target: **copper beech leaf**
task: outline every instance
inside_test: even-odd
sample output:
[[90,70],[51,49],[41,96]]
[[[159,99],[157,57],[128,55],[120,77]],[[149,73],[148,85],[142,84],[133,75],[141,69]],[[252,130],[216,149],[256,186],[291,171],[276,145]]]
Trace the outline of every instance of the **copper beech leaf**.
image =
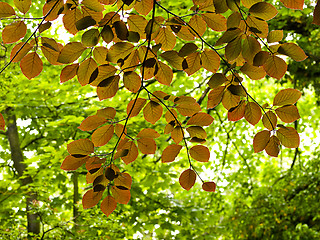
[[107,217],[116,209],[117,205],[117,203],[115,199],[110,195],[108,195],[101,203],[101,207],[100,205],[101,210]]
[[113,135],[114,131],[114,126],[112,125],[106,125],[104,126],[99,128],[93,132],[92,137],[92,142],[93,142],[95,147],[102,146],[103,146],[109,142]]
[[300,118],[299,112],[297,107],[293,105],[285,105],[287,106],[283,106],[276,109],[275,111],[277,115],[282,121],[286,123],[290,123],[295,121]]
[[187,125],[191,125],[204,126],[210,126],[214,119],[210,114],[200,112],[195,114],[188,120]]
[[89,155],[89,154],[94,152],[94,146],[93,142],[88,139],[80,139],[72,142],[67,145],[67,149],[70,155]]
[[145,128],[143,129],[138,133],[137,137],[142,138],[157,138],[161,136],[156,130],[149,128]]
[[103,191],[94,192],[93,189],[89,189],[83,196],[82,201],[83,208],[86,209],[93,207],[98,204],[102,197]]
[[97,93],[99,100],[101,100],[111,98],[115,96],[119,88],[119,83],[120,77],[119,75],[115,75],[107,78],[103,80],[98,84]]
[[215,88],[209,92],[207,106],[208,109],[216,107],[222,100],[222,98],[225,92],[225,86],[220,86],[216,88]]
[[264,130],[259,132],[255,135],[255,136],[253,140],[253,144],[254,152],[257,153],[264,150],[266,147],[269,141],[270,137],[270,131],[266,130]]
[[143,110],[143,113],[145,120],[153,124],[154,124],[161,118],[163,110],[162,106],[158,103],[154,101],[149,101],[149,102],[145,107]]
[[277,79],[281,79],[284,75],[287,70],[287,65],[285,61],[279,57],[274,55],[270,55],[267,59],[263,66],[264,68],[264,69],[268,75]]
[[272,130],[276,128],[277,124],[277,116],[271,111],[269,111],[265,113],[262,118],[262,122],[263,124],[268,130]]
[[295,148],[299,147],[300,142],[300,138],[298,133],[294,128],[290,127],[281,127],[277,130],[276,134],[282,145],[288,148]]
[[82,87],[83,86],[89,84],[90,78],[92,74],[95,70],[97,68],[97,64],[94,59],[90,57],[90,58],[87,59],[80,64],[78,70],[77,69],[77,74],[78,80]]
[[4,18],[9,17],[13,15],[15,15],[15,11],[12,6],[11,7],[8,3],[4,2],[0,2],[0,18]]
[[241,100],[238,106],[231,108],[228,110],[228,120],[231,121],[237,121],[243,118],[245,114],[245,112],[246,104],[244,100]]
[[304,52],[299,46],[294,43],[283,43],[285,44],[281,44],[281,45],[278,49],[278,53],[288,56],[294,60],[297,61],[302,61],[306,59],[307,57],[307,56]]
[[179,126],[175,126],[177,127],[174,127],[171,133],[171,137],[176,144],[178,144],[182,141],[184,136],[183,131],[183,129]]
[[77,75],[78,67],[79,69],[79,64],[77,63],[69,65],[68,65],[63,68],[60,74],[60,82],[63,83],[71,79]]
[[292,9],[298,9],[302,10],[303,8],[304,0],[280,0],[284,5],[286,7]]
[[207,138],[207,134],[205,130],[202,127],[198,126],[191,126],[186,129],[189,134],[191,138],[205,139]]
[[137,140],[138,148],[143,154],[154,154],[156,150],[156,142],[151,138],[141,138]]
[[10,58],[12,61],[13,62],[17,62],[21,61],[21,60],[32,48],[31,44],[22,42],[20,42],[13,48],[10,54]]
[[128,153],[126,155],[121,157],[125,164],[128,164],[134,161],[135,161],[139,154],[138,149],[136,145],[133,141],[127,141],[122,147],[121,149]]
[[24,14],[27,13],[30,8],[31,4],[31,0],[14,0],[14,4],[22,14],[23,12]]
[[202,187],[203,190],[209,192],[215,192],[216,188],[216,186],[215,182],[203,182]]
[[124,172],[118,174],[118,178],[117,176],[114,180],[114,184],[117,186],[122,186],[128,188],[126,189],[131,189],[132,182],[132,178],[128,173]]
[[250,124],[255,125],[260,121],[262,115],[261,110],[261,109],[257,103],[253,102],[248,102],[245,107],[245,112],[244,116],[245,118]]
[[137,12],[143,15],[146,15],[152,10],[153,6],[153,0],[143,0],[139,1],[136,1],[136,3],[134,7]]
[[199,104],[195,102],[195,103],[192,104],[188,103],[183,103],[179,104],[176,108],[179,113],[184,116],[192,116],[200,111],[201,109]]
[[26,24],[22,21],[18,21],[11,23],[12,24],[6,26],[2,31],[2,41],[7,44],[16,42],[25,36],[26,32],[27,32],[27,28]]
[[113,186],[112,185],[111,190],[112,195],[117,203],[123,204],[127,204],[129,201],[131,197],[130,190],[121,190],[123,189],[116,187],[118,186]]
[[169,86],[172,81],[173,77],[173,73],[171,68],[167,65],[161,62],[158,62],[158,70],[155,76],[155,77],[159,83]]
[[61,50],[57,60],[58,62],[66,64],[71,63],[72,63],[78,59],[86,48],[82,43],[76,42],[71,42],[67,44],[61,49]]
[[142,108],[143,108],[147,101],[146,99],[138,98],[130,101],[127,106],[127,114],[129,117],[130,118],[138,115]]
[[320,3],[318,0],[314,10],[313,15],[313,22],[311,23],[318,25],[320,25]]
[[280,149],[280,142],[278,138],[274,135],[270,137],[269,142],[268,142],[266,147],[265,148],[266,153],[270,156],[277,157],[279,153]]
[[135,93],[140,89],[141,85],[141,79],[139,75],[135,72],[131,71],[124,73],[123,78],[124,86],[130,91],[134,93]]
[[278,11],[277,10],[274,6],[269,3],[265,2],[259,2],[252,5],[249,10],[249,13],[254,16],[260,18],[264,20],[269,20],[273,18],[277,15]]
[[201,15],[204,21],[207,23],[208,27],[215,31],[226,31],[227,29],[227,19],[222,15],[214,13],[205,13]]
[[180,176],[179,178],[179,182],[182,188],[183,188],[188,191],[189,190],[194,186],[196,179],[196,174],[192,169],[188,169],[184,171],[183,171]]
[[39,75],[41,72],[43,68],[43,64],[42,61],[39,56],[36,52],[31,52],[33,53],[30,53],[24,57],[22,59],[20,62],[20,67],[23,74],[29,79],[31,79]]
[[175,160],[183,146],[175,144],[172,144],[168,146],[163,150],[161,158],[163,164],[164,163],[173,162]]
[[209,149],[205,146],[201,145],[198,145],[191,147],[189,151],[191,157],[196,160],[200,162],[208,162],[210,157],[210,153]]
[[61,165],[60,168],[64,170],[69,171],[75,170],[77,169],[85,163],[89,158],[89,156],[79,157],[75,157],[71,155],[68,155],[64,160]]
[[295,104],[301,96],[302,94],[299,90],[288,88],[289,89],[284,89],[278,92],[274,98],[273,103],[274,106],[282,106],[286,105]]
[[92,115],[94,116],[90,116],[83,120],[79,127],[78,128],[83,131],[90,131],[95,129],[103,124],[107,122],[107,119],[103,117],[96,115]]
[[219,69],[220,63],[220,56],[214,51],[209,49],[205,49],[201,54],[201,65],[207,70],[213,73],[217,73],[215,72]]
[[267,39],[268,43],[278,42],[282,40],[283,38],[283,30],[273,30],[269,32]]

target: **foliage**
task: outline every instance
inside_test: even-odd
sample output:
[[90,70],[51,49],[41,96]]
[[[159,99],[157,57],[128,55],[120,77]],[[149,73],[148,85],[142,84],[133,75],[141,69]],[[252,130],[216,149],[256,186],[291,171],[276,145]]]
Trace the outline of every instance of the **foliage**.
[[[80,123],[79,119],[72,117],[65,122],[76,122],[63,130],[57,116],[52,117],[60,132],[66,136],[53,145],[46,143],[46,147],[58,147],[60,152],[54,157],[57,164],[65,149],[59,147],[68,139],[75,139],[67,145],[68,153],[60,168],[69,171],[86,168],[86,183],[90,186],[82,198],[83,209],[92,208],[101,200],[101,211],[108,216],[115,211],[109,234],[115,238],[129,237],[134,233],[147,229],[157,232],[157,238],[173,238],[172,231],[178,229],[179,235],[200,238],[214,233],[237,237],[239,233],[218,230],[211,226],[200,226],[209,221],[220,222],[219,217],[201,213],[213,206],[202,206],[201,200],[213,196],[199,193],[197,189],[192,189],[198,177],[202,183],[197,187],[209,192],[215,192],[218,181],[212,182],[213,175],[205,177],[210,179],[206,183],[200,172],[201,165],[208,167],[213,150],[205,146],[206,141],[210,145],[217,136],[211,128],[225,132],[227,141],[225,151],[222,143],[215,155],[223,159],[222,168],[233,160],[226,160],[228,145],[232,142],[239,147],[238,136],[230,136],[233,128],[253,138],[254,152],[266,151],[269,156],[279,156],[281,147],[299,148],[300,139],[296,128],[286,125],[300,119],[296,101],[301,97],[301,92],[290,86],[277,92],[272,92],[267,98],[253,97],[258,83],[249,80],[263,79],[267,75],[280,80],[286,73],[287,63],[278,55],[285,55],[296,61],[302,61],[307,57],[301,48],[293,42],[287,43],[282,42],[284,34],[281,30],[268,31],[267,21],[273,18],[278,12],[271,4],[263,2],[251,3],[245,1],[211,5],[211,1],[193,1],[194,7],[189,3],[184,3],[189,11],[174,13],[174,2],[136,1],[83,1],[79,4],[72,1],[48,1],[44,6],[40,24],[35,26],[36,31],[25,30],[34,20],[34,12],[28,11],[31,1],[17,2],[14,9],[7,4],[1,2],[0,17],[7,18],[2,37],[3,42],[9,44],[21,40],[11,50],[11,62],[19,62],[22,73],[30,79],[39,75],[45,67],[47,61],[53,65],[65,65],[60,74],[60,81],[64,84],[75,84],[70,81],[76,76],[80,84],[88,91],[92,85],[102,103],[94,102],[95,109],[87,113],[81,112],[93,102],[79,103],[78,114],[87,117]],[[59,15],[63,16],[63,27],[74,36],[65,45],[59,37],[54,39],[49,32]],[[236,228],[246,237],[270,236],[276,232],[259,232],[259,226],[249,223]],[[180,200],[172,206],[165,192],[174,193],[178,189],[174,179],[179,179],[180,186],[197,194],[201,198],[192,198],[192,194],[179,192],[176,197]],[[242,221],[248,214],[239,200],[239,212],[232,217],[232,207],[226,209],[219,203],[215,208],[218,213],[228,212],[228,216]],[[245,162],[249,157],[256,158],[245,149],[234,147],[247,165],[246,169],[252,169],[252,163]],[[245,125],[241,119],[265,129],[255,134],[244,131]],[[124,206],[115,210],[118,204],[126,204],[130,201],[131,206],[136,207],[142,213],[137,217]],[[77,94],[73,94],[70,109],[64,108],[64,114],[76,115],[74,111],[77,102]],[[157,218],[159,202],[169,218],[170,222]],[[182,227],[189,222],[201,227],[205,231],[201,234],[194,229]],[[115,226],[121,223],[126,225],[127,233],[121,233],[121,229]],[[228,112],[223,120],[220,114],[221,104]],[[159,166],[149,161],[154,153],[155,162],[162,160],[163,165]],[[130,226],[136,222],[146,223],[151,226]],[[89,216],[81,212],[83,222],[90,221]],[[256,195],[252,201],[253,210],[260,196]],[[168,231],[161,231],[153,228],[158,219],[160,228]],[[221,121],[221,127],[217,126],[211,115],[216,115],[216,120]],[[63,202],[58,198],[54,204],[47,201],[48,207]],[[226,229],[232,229],[224,219],[222,225]],[[61,186],[61,195],[67,193],[68,188]],[[247,175],[237,183],[248,183]],[[56,140],[56,126],[50,134]],[[216,193],[215,199],[222,199],[223,193]],[[56,231],[71,230],[67,225]],[[317,237],[317,229],[310,232],[313,237]],[[97,215],[95,207],[88,212]],[[188,214],[183,220],[177,217],[184,214]],[[234,127],[232,121],[243,127]],[[255,235],[247,229],[256,229]],[[156,196],[153,188],[161,192]],[[187,82],[184,73],[192,80]],[[74,125],[79,125],[80,130],[75,130]],[[142,161],[135,161],[140,154]],[[264,104],[268,99],[272,106]],[[282,200],[280,195],[274,204]],[[61,174],[62,182],[67,178]],[[19,17],[18,10],[25,16]],[[41,162],[44,166],[50,162]],[[33,116],[43,115],[38,112]],[[233,185],[228,190],[237,188]],[[82,230],[89,229],[82,225]],[[2,129],[4,124],[0,117]],[[269,213],[260,217],[273,215]]]

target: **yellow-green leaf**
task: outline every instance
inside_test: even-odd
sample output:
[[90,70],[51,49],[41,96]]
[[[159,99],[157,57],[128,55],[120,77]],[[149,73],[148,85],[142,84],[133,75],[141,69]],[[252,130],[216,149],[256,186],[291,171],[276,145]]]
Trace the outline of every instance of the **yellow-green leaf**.
[[14,4],[18,9],[18,10],[24,14],[27,13],[30,8],[31,4],[31,0],[14,0]]
[[298,133],[294,128],[290,127],[281,127],[277,130],[276,134],[282,145],[288,148],[295,148],[299,147],[300,142],[300,138]]
[[299,46],[294,43],[283,43],[285,44],[281,44],[281,45],[278,49],[278,53],[288,56],[294,60],[297,61],[302,61],[306,59],[307,57],[307,56],[304,52]]
[[86,48],[82,43],[76,42],[70,42],[61,49],[59,56],[57,61],[65,64],[72,63],[78,59]]
[[250,7],[249,12],[250,14],[254,16],[265,20],[269,20],[275,17],[278,13],[277,9],[272,5],[270,3],[264,2],[258,2]]
[[268,130],[272,130],[276,128],[277,124],[277,116],[271,111],[269,111],[265,113],[262,118],[262,122],[263,124]]
[[286,123],[290,123],[295,121],[300,118],[299,112],[297,107],[293,105],[285,105],[287,106],[283,106],[276,109],[275,111],[277,115],[282,121]]
[[290,88],[286,89],[284,89],[278,92],[274,98],[273,103],[274,106],[282,106],[286,105],[295,104],[301,96],[302,94],[299,90]]

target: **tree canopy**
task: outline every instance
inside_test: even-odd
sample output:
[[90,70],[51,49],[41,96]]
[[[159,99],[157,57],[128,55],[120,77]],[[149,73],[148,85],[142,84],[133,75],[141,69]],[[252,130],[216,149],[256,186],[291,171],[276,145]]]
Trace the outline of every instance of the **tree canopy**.
[[[106,236],[112,239],[135,238],[180,239],[317,239],[319,235],[319,189],[320,183],[318,163],[319,143],[316,139],[318,122],[319,76],[319,3],[299,1],[266,2],[258,0],[227,1],[197,0],[190,1],[120,0],[50,0],[44,1],[0,1],[1,34],[1,98],[3,103],[0,110],[2,177],[0,202],[8,204],[1,207],[1,234],[6,238],[68,238],[99,239]],[[25,225],[27,232],[16,232]]]

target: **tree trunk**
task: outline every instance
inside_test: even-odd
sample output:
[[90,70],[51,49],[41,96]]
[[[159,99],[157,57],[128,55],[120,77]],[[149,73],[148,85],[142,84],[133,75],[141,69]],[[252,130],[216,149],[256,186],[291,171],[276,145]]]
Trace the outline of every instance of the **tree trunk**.
[[73,175],[73,191],[74,189],[73,198],[73,216],[74,226],[74,230],[76,230],[78,229],[77,222],[77,218],[79,214],[77,204],[79,200],[79,192],[78,181],[78,177],[79,173],[78,172],[74,172]]
[[[16,122],[16,116],[12,108],[6,108],[5,113],[7,118],[6,122],[7,130],[6,134],[10,145],[11,157],[14,164],[14,167],[18,173],[19,177],[21,177],[25,174],[26,166],[23,161],[23,153],[20,147],[19,136],[17,127]],[[40,222],[37,214],[31,213],[33,204],[37,199],[36,192],[28,191],[26,198],[27,221],[27,225],[28,235],[38,235],[40,232]],[[26,176],[21,179],[21,185],[25,186],[33,182],[31,176]]]

